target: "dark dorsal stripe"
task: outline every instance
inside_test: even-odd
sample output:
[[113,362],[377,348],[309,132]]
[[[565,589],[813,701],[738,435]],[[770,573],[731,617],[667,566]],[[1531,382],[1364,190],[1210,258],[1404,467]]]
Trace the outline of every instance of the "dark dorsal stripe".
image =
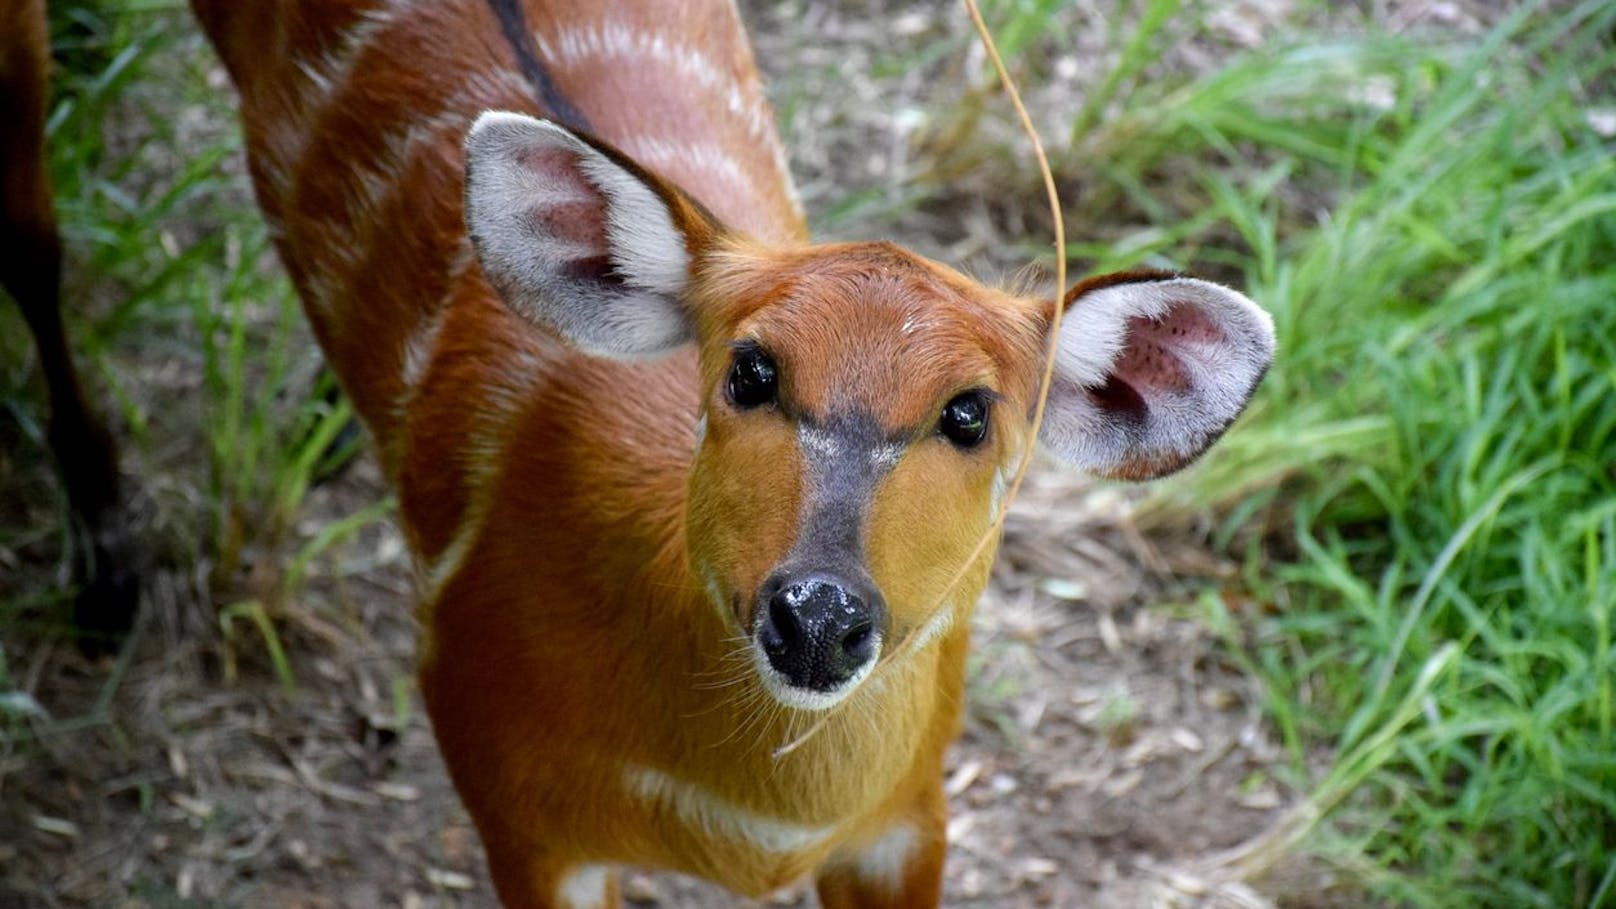
[[523,76],[534,89],[539,102],[551,117],[570,129],[585,132],[591,132],[587,118],[559,91],[538,56],[532,33],[527,24],[521,0],[487,0],[499,22],[504,36],[512,48]]

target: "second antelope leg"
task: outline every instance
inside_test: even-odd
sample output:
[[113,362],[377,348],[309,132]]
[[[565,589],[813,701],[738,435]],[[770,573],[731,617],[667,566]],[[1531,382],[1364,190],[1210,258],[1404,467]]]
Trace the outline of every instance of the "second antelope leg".
[[61,252],[45,155],[44,133],[50,59],[44,0],[10,0],[0,4],[0,284],[18,303],[34,338],[49,396],[48,444],[58,464],[74,518],[79,545],[74,570],[81,587],[75,606],[75,620],[88,645],[97,648],[131,626],[139,586],[122,559],[125,543],[119,508],[119,479],[115,444],[104,422],[88,405],[65,338],[60,309]]

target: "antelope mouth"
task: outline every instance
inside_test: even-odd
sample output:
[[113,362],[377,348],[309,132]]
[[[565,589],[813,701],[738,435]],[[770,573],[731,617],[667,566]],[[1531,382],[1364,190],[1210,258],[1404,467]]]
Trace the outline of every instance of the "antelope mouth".
[[755,670],[765,690],[781,705],[793,709],[811,712],[823,712],[840,704],[868,678],[878,661],[885,640],[879,631],[872,631],[870,635],[870,655],[865,661],[854,667],[850,675],[823,688],[801,683],[775,666],[761,634],[753,634],[751,650]]

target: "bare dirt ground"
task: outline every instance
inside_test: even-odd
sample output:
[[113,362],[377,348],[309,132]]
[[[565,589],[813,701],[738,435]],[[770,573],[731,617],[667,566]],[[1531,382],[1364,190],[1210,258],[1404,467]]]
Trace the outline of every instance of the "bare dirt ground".
[[[352,906],[495,907],[475,834],[449,787],[414,692],[410,565],[397,531],[378,524],[314,564],[309,582],[279,618],[298,686],[283,691],[250,630],[225,639],[213,614],[232,592],[207,591],[205,564],[156,571],[138,638],[116,664],[88,664],[48,628],[22,626],[1,642],[13,684],[49,712],[0,741],[0,907]],[[1293,802],[1256,692],[1197,618],[1184,582],[1227,575],[1192,527],[1148,534],[1132,520],[1135,491],[1095,486],[1041,465],[1015,508],[998,570],[978,612],[967,724],[949,760],[950,834],[947,906],[1268,905],[1241,885],[1214,892],[1194,872],[1201,862],[1262,833]],[[925,154],[970,105],[979,62],[965,47],[963,13],[930,5],[756,0],[743,4],[774,90],[805,201],[833,236],[890,236],[984,274],[1009,274],[1047,237],[1029,159],[992,151],[966,156],[1000,165],[940,179],[942,156]],[[1039,118],[1054,124],[1107,64],[1099,15],[1077,4],[1059,20],[1070,53],[1035,94]],[[1204,67],[1221,51],[1257,41],[1289,14],[1284,3],[1231,3],[1221,32],[1173,44],[1161,66]],[[364,462],[311,495],[299,531],[306,536],[384,494],[373,467]],[[22,598],[61,581],[49,532],[0,557],[0,594]],[[675,876],[634,873],[624,880],[631,905],[677,907],[752,905]],[[6,465],[3,504],[48,527],[57,519],[40,464]],[[153,403],[194,395],[197,381],[163,362],[127,365]],[[134,462],[183,469],[191,442],[162,440]],[[204,480],[147,476],[151,496],[193,500]],[[999,149],[1020,147],[1000,112],[976,123]],[[182,403],[161,431],[200,432]],[[813,906],[801,889],[778,895],[773,905]],[[930,61],[893,71],[891,58]],[[257,553],[273,565],[289,555]]]
[[[231,683],[221,680],[218,639],[147,626],[116,690],[106,690],[107,668],[87,666],[65,645],[38,646],[15,663],[26,687],[59,716],[90,715],[101,697],[107,712],[82,727],[57,728],[0,765],[0,906],[494,907],[476,837],[447,782],[409,684],[413,645],[406,567],[395,532],[383,526],[352,547],[311,589],[284,622],[300,685],[285,693],[257,657]],[[1252,687],[1224,661],[1202,626],[1152,604],[1165,572],[1208,567],[1192,547],[1162,548],[1128,531],[1124,499],[1044,472],[1018,508],[1000,569],[977,617],[974,678],[967,727],[949,762],[951,852],[946,903],[951,906],[1134,906],[1195,890],[1171,869],[1262,832],[1289,797],[1269,776],[1277,754],[1260,719]],[[625,881],[634,905],[698,908],[753,905],[670,875],[633,874]],[[317,492],[311,513],[342,513],[381,489],[363,468],[341,486]],[[168,578],[153,598],[172,597],[158,609],[195,610],[179,579]],[[811,907],[811,896],[788,891],[775,904]]]

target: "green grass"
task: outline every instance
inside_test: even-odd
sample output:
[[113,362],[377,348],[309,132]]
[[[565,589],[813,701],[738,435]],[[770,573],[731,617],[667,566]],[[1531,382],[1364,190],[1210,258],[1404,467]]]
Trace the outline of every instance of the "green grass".
[[[1101,175],[1115,196],[1156,215],[1164,230],[1141,245],[1093,244],[1076,249],[1110,267],[1154,260],[1186,245],[1202,262],[1243,275],[1248,291],[1275,314],[1281,351],[1250,418],[1227,438],[1209,465],[1167,490],[1168,496],[1225,509],[1222,542],[1246,546],[1248,603],[1208,594],[1207,610],[1268,688],[1272,716],[1292,754],[1296,776],[1326,815],[1307,847],[1337,860],[1379,899],[1415,906],[1616,907],[1616,659],[1611,626],[1616,607],[1616,154],[1586,116],[1616,86],[1615,7],[1589,2],[1552,11],[1524,8],[1464,47],[1393,38],[1312,42],[1246,55],[1197,83],[1137,88],[1080,150],[1130,149]],[[1320,187],[1336,200],[1327,211],[1296,211],[1283,188]],[[1308,777],[1309,757],[1324,748],[1336,758],[1323,776]],[[1154,186],[1191,187],[1198,213]],[[1390,103],[1365,103],[1370,85]]]

